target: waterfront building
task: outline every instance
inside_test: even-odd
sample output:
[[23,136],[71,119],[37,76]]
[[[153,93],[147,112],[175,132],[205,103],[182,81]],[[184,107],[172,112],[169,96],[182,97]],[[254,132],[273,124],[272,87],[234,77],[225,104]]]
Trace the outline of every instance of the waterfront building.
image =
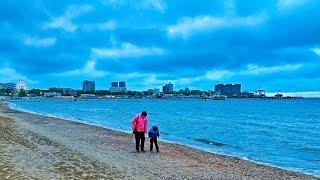
[[114,93],[125,92],[127,91],[126,87],[126,83],[125,81],[122,81],[118,82],[113,82],[111,83],[111,87],[109,89],[110,92]]
[[163,93],[166,94],[172,94],[173,92],[173,85],[170,81],[169,83],[164,85],[163,88]]
[[90,81],[86,80],[84,81],[83,82],[83,91],[86,92],[94,92],[95,90],[95,82],[94,81]]
[[76,91],[74,89],[70,88],[61,88],[62,92],[62,95],[67,96],[75,96],[76,95]]
[[216,85],[215,86],[215,93],[218,93],[222,95],[233,96],[237,96],[241,95],[241,84],[218,84]]
[[259,89],[255,91],[253,95],[255,97],[265,97],[266,96],[265,91],[266,90],[260,89]]

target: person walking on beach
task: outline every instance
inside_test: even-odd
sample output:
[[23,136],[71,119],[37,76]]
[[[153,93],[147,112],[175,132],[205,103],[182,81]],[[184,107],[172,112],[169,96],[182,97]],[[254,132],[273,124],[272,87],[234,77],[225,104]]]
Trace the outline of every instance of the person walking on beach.
[[150,150],[152,153],[153,149],[153,143],[154,143],[156,148],[156,152],[159,153],[159,147],[157,141],[158,137],[159,139],[160,134],[157,126],[154,126],[149,130],[148,135],[150,139]]
[[139,145],[141,146],[141,150],[144,154],[145,152],[144,148],[145,138],[145,134],[147,131],[148,120],[147,117],[147,113],[148,112],[144,111],[142,113],[134,117],[134,118],[131,125],[133,132],[133,134],[135,134],[136,147],[136,151],[139,152]]

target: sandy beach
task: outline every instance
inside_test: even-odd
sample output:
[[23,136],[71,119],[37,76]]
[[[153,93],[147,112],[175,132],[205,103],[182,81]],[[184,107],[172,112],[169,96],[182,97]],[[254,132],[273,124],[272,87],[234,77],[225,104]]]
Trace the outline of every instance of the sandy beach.
[[[145,153],[136,153],[133,139],[133,135],[119,132],[108,129],[60,119],[31,114],[10,109],[2,102],[0,102],[0,179],[318,179],[315,177],[255,163],[237,158],[205,152],[200,150],[181,145],[160,142],[160,153],[152,153],[148,151]],[[148,150],[149,142],[146,141],[146,146]]]

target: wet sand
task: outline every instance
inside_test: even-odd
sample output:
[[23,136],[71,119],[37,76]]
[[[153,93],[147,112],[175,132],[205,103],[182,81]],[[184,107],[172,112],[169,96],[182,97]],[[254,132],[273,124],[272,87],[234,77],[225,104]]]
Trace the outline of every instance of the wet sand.
[[[119,132],[103,128],[65,120],[26,113],[10,109],[0,102],[0,179],[317,179],[315,177],[255,163],[237,158],[205,152],[192,148],[181,145],[160,142],[160,153],[151,152],[141,153],[136,153],[135,151],[133,135]],[[146,150],[149,146],[149,142],[146,140]]]

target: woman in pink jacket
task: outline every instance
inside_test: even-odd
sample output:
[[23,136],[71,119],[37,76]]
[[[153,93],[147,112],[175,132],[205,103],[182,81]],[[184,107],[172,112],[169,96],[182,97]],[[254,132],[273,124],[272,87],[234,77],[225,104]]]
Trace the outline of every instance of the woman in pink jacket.
[[139,147],[141,141],[141,151],[144,152],[145,133],[147,132],[148,119],[147,118],[147,113],[148,112],[144,111],[142,113],[134,117],[134,118],[131,125],[133,132],[134,135],[135,133],[136,149],[138,153],[139,151]]

